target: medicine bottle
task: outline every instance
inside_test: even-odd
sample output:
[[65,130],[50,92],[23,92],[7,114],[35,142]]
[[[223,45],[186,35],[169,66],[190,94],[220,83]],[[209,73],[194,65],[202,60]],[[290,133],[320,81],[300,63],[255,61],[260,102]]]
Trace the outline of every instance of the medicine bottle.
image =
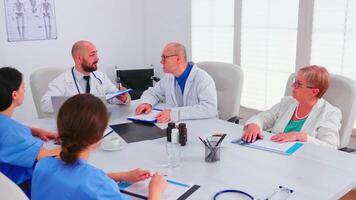
[[168,124],[166,131],[167,141],[170,142],[171,142],[171,137],[172,129],[176,128],[176,127],[175,123],[171,122],[169,123]]
[[185,146],[187,142],[187,130],[186,125],[185,123],[181,123],[178,125],[179,133],[179,143],[182,145],[180,146]]

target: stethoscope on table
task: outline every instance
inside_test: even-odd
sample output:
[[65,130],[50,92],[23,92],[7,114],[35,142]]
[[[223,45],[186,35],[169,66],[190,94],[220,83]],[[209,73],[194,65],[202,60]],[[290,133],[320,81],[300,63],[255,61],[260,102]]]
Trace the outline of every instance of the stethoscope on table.
[[[74,68],[73,66],[71,70],[73,79],[76,86],[76,88],[78,92],[79,95],[80,93],[79,87],[74,74]],[[103,83],[101,79],[97,77],[95,73],[93,71],[92,73],[94,76],[100,83],[102,86]]]
[[[235,193],[242,197],[244,197],[251,200],[257,200],[257,198],[255,198],[251,195],[243,191],[234,189],[227,189],[229,190],[224,190],[217,192],[214,196],[213,200],[218,200],[218,197],[222,196],[224,194],[231,193]],[[270,200],[275,196],[281,192],[285,192],[286,194],[286,195],[285,199],[289,199],[288,198],[293,192],[293,190],[286,187],[280,186],[279,187],[279,188],[272,193],[272,194],[268,196],[265,200]]]

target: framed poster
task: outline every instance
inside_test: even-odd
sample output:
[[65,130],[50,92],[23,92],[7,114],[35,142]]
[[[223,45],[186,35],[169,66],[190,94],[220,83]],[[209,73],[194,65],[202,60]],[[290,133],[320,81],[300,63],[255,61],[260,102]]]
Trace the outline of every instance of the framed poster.
[[54,0],[5,0],[5,10],[7,31],[8,41],[11,42],[19,41],[40,40],[44,40],[57,39],[56,19],[55,14],[54,4]]

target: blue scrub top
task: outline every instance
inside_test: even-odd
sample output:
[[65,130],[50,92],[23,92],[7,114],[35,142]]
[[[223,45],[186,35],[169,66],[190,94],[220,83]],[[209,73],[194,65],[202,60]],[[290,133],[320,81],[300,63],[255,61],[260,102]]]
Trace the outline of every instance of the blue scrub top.
[[83,199],[88,200],[95,199],[100,200],[104,199],[111,200],[126,200],[127,198],[121,194],[118,185],[101,170],[90,165],[84,160],[80,159],[72,165],[67,164],[58,158],[50,157],[45,157],[39,161],[35,168],[32,180],[31,200],[40,200],[44,199],[49,200],[62,200]]
[[38,139],[33,137],[29,128],[19,123],[5,115],[0,114],[0,171],[4,174],[10,179],[17,184],[20,184],[31,179],[32,174],[37,157],[40,150],[42,146],[43,142]]

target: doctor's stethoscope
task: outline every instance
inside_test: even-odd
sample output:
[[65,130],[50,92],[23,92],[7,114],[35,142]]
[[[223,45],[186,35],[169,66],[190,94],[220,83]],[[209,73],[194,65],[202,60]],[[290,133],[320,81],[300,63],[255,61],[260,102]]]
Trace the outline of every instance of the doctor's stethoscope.
[[[235,193],[241,197],[244,197],[251,200],[256,200],[259,198],[255,198],[251,195],[243,191],[234,189],[229,189],[227,190],[223,190],[218,192],[214,195],[213,200],[218,200],[218,197],[222,196],[223,194],[230,193]],[[280,186],[274,192],[266,198],[264,199],[266,200],[270,200],[274,197],[283,192],[284,194],[285,192],[285,199],[289,199],[288,198],[293,192],[293,190],[286,187]]]
[[[78,92],[79,95],[80,93],[80,92],[78,84],[74,74],[74,67],[72,67],[71,71],[74,82],[76,86],[76,88]],[[95,73],[93,71],[92,73],[94,76],[100,83],[102,86],[103,83],[101,79],[97,77]]]

